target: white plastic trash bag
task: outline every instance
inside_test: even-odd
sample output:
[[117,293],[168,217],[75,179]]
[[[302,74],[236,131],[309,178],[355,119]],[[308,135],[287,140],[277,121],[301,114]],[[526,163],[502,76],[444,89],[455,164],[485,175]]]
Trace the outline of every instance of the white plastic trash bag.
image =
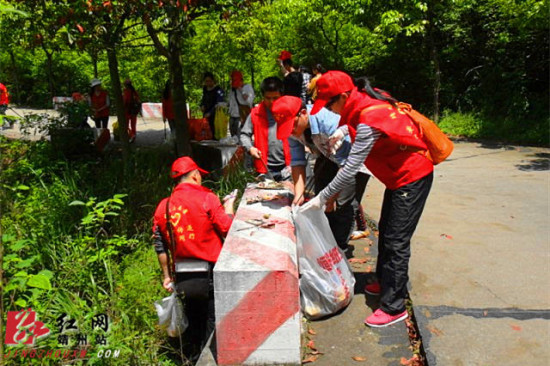
[[345,255],[338,246],[331,231],[328,220],[322,210],[312,208],[304,210],[296,205],[293,210],[298,248],[300,280],[301,306],[304,314],[308,319],[315,319],[330,315],[347,306],[351,301],[353,296],[355,281],[353,274]]
[[[188,320],[183,311],[183,306],[181,302],[177,297],[175,290],[171,295],[155,302],[154,304],[159,318],[159,325],[165,329],[170,337],[176,337],[182,334],[188,328]],[[171,285],[174,290],[173,282]]]

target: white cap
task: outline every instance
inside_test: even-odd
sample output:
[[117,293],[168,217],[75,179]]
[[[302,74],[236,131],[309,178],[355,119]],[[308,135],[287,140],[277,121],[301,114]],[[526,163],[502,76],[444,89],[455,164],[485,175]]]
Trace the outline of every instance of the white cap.
[[92,88],[96,86],[101,84],[102,83],[101,80],[97,79],[92,79],[91,82],[91,86]]

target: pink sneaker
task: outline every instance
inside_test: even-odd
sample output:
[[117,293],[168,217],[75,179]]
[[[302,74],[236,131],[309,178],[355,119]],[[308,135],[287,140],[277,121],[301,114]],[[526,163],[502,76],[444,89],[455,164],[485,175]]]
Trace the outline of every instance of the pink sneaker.
[[380,290],[380,285],[378,282],[374,282],[376,283],[369,284],[365,286],[364,290],[367,294],[374,295],[380,295],[381,289]]
[[365,324],[371,327],[385,327],[403,320],[407,318],[408,314],[406,310],[399,314],[394,315],[390,315],[386,313],[380,309],[377,309],[374,313],[365,319]]

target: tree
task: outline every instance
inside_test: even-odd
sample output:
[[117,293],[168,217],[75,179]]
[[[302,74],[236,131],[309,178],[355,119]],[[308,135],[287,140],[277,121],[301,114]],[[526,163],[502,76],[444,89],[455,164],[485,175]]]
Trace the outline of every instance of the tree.
[[190,26],[193,22],[202,17],[213,17],[221,19],[229,19],[233,13],[251,6],[252,1],[221,1],[171,0],[158,2],[145,0],[140,1],[143,21],[157,51],[167,59],[172,90],[172,94],[176,124],[176,152],[178,156],[190,155],[191,151],[189,140],[187,117],[187,99],[184,86],[185,82],[182,59],[184,48],[184,38],[193,36],[193,30]]
[[85,48],[86,44],[90,44],[92,57],[98,53],[98,46],[106,50],[108,62],[111,82],[112,98],[115,103],[120,130],[121,139],[123,148],[123,157],[125,161],[128,158],[130,149],[129,144],[128,127],[126,118],[124,108],[117,53],[117,49],[123,40],[124,36],[128,29],[125,25],[128,20],[136,13],[136,7],[130,1],[79,0],[77,4],[72,4],[71,10],[74,9],[71,13],[71,17],[75,20],[77,28],[79,32],[77,43],[81,48]]

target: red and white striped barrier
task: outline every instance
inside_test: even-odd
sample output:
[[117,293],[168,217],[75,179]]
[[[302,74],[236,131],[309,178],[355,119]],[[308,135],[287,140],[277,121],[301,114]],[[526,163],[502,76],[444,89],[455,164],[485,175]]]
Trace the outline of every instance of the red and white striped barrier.
[[[162,103],[142,103],[142,116],[145,118],[157,118],[162,119]],[[189,106],[187,103],[187,117],[190,118],[189,115]]]
[[[262,190],[254,189],[250,187],[246,190],[214,270],[216,322],[217,357],[219,365],[301,364],[300,347],[300,334],[301,320],[295,231],[291,215],[289,192],[285,190]],[[281,198],[270,201],[247,204],[247,198],[267,195],[281,194]],[[261,220],[272,227],[262,228],[245,222],[252,219]]]
[[53,97],[52,101],[54,110],[58,110],[59,107],[64,103],[68,102],[72,102],[72,97],[62,97],[56,96],[58,97]]
[[157,118],[161,119],[162,117],[162,104],[160,103],[142,103],[142,116],[145,118]]

